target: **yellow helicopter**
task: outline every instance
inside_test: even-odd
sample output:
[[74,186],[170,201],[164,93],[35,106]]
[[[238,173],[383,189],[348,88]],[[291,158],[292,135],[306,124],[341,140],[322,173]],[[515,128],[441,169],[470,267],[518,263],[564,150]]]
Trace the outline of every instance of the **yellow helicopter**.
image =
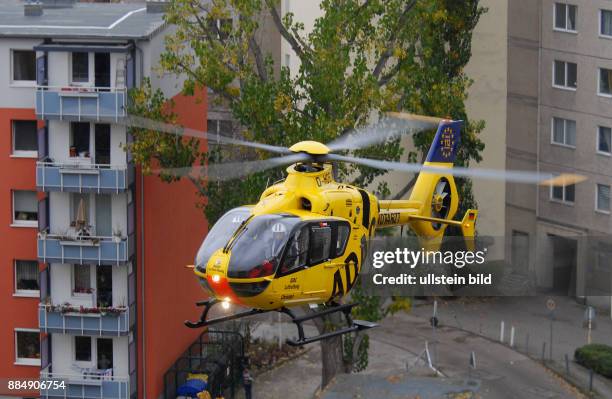
[[[355,149],[390,139],[390,134],[369,134],[343,137],[327,145],[313,141],[302,141],[289,148],[285,148],[222,137],[217,139],[226,144],[242,145],[282,153],[282,157],[237,164],[207,165],[207,176],[213,179],[229,179],[289,163],[286,179],[265,189],[257,204],[231,209],[216,222],[205,238],[196,256],[194,272],[211,298],[196,304],[204,307],[199,321],[185,321],[187,327],[196,328],[270,311],[286,313],[298,327],[298,339],[287,341],[293,345],[302,345],[342,334],[374,327],[373,323],[351,319],[350,312],[355,303],[339,304],[355,284],[367,254],[368,242],[379,228],[407,225],[415,232],[424,247],[433,250],[438,248],[448,225],[459,226],[469,248],[472,244],[478,211],[470,208],[460,220],[454,220],[459,201],[454,175],[550,185],[570,184],[581,179],[577,175],[556,175],[522,171],[502,171],[453,167],[460,141],[461,121],[421,117],[405,114],[387,114],[392,120],[420,124],[420,129],[437,125],[437,131],[424,164],[416,164],[382,161],[335,154],[334,151]],[[420,172],[408,200],[380,200],[364,189],[335,181],[332,169],[335,162],[349,162],[387,170]],[[312,337],[305,337],[302,322],[337,312],[343,313],[347,322],[347,327]],[[210,310],[218,304],[227,309],[233,304],[246,307],[250,310],[211,319],[207,318]],[[327,304],[325,310],[299,317],[290,309],[297,306]],[[396,133],[407,126],[401,124],[389,130]],[[155,129],[176,133],[172,127],[160,128],[158,124]],[[198,135],[193,132],[180,131],[180,134]]]

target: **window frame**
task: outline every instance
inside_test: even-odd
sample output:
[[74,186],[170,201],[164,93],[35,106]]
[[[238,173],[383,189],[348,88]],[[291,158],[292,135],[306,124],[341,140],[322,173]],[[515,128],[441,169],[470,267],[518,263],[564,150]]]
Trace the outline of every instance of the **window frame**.
[[[95,360],[96,356],[95,351],[96,346],[94,342],[97,337],[87,336],[80,336],[74,335],[72,341],[72,354],[71,359],[77,366],[91,367],[91,365],[95,364]],[[77,346],[76,344],[77,338],[90,338],[90,360],[77,360]]]
[[[612,157],[612,127],[602,126],[603,125],[598,125],[596,129],[596,150],[597,154],[610,157],[611,155]],[[610,151],[608,152],[602,151],[600,148],[600,133],[601,129],[608,129],[610,133]]]
[[612,10],[608,9],[599,9],[598,12],[598,33],[600,38],[612,39],[612,34],[610,35],[609,35],[602,33],[602,26],[603,28],[602,21],[602,17],[604,12],[608,12],[612,13]]
[[[80,51],[78,52],[71,52],[69,56],[69,85],[77,87],[88,87],[93,86],[96,82],[91,78],[95,76],[95,66],[94,57],[91,56],[92,53],[84,51]],[[75,81],[74,76],[73,55],[76,53],[83,53],[87,54],[88,65],[87,76],[87,81]]]
[[598,67],[597,80],[597,94],[598,96],[608,98],[612,98],[612,81],[608,82],[610,83],[610,93],[605,93],[601,92],[601,83],[602,71],[605,70],[610,71],[612,76],[612,69],[610,68]]
[[[40,330],[31,328],[15,328],[13,333],[14,337],[14,352],[15,360],[14,365],[32,366],[36,366],[40,367],[41,365],[40,335]],[[20,358],[18,355],[18,332],[31,333],[39,333],[39,358]]]
[[38,126],[36,120],[18,119],[11,119],[11,157],[22,158],[38,158],[38,148],[36,151],[28,150],[18,150],[15,148],[16,138],[15,122],[35,122],[36,126],[35,134],[35,138],[37,143],[37,148],[38,146]]
[[[577,18],[578,20],[578,5],[569,3],[561,2],[554,2],[553,7],[553,30],[560,32],[576,34],[578,33],[577,27],[578,23]],[[557,7],[561,5],[565,7],[565,15],[564,28],[557,27]],[[573,29],[568,29],[569,11],[570,7],[572,7],[576,10],[574,16],[576,28],[572,30]]]
[[610,198],[608,200],[608,205],[609,209],[601,209],[600,210],[598,201],[599,197],[599,192],[600,186],[604,186],[608,188],[609,192],[609,194],[612,188],[610,185],[601,183],[595,183],[595,207],[594,207],[596,212],[608,215],[610,215],[612,206]]
[[[36,73],[36,52],[31,48],[10,48],[10,78],[9,82],[11,87],[18,87],[33,88],[37,86]],[[17,51],[22,51],[33,52],[35,57],[35,80],[18,80],[14,79],[14,74],[15,70],[14,65],[14,53]]]
[[[571,91],[576,92],[578,85],[578,65],[576,62],[554,59],[552,63],[552,87],[563,90]],[[560,62],[564,64],[564,85],[560,85],[556,84],[556,69],[555,67],[557,62]],[[568,85],[568,64],[572,64],[576,65],[576,88]]]
[[[577,134],[577,124],[576,120],[553,116],[551,119],[551,145],[559,146],[571,149],[576,149],[576,145],[567,144],[567,121],[573,121],[576,126],[576,130],[575,134]],[[562,120],[563,122],[563,142],[555,141],[554,132],[555,134],[555,119]],[[576,142],[576,137],[574,137],[574,138]]]
[[40,298],[40,278],[38,282],[39,284],[39,290],[32,290],[18,289],[17,284],[17,262],[21,261],[24,262],[31,262],[36,263],[37,267],[37,272],[40,273],[38,261],[36,260],[13,259],[13,280],[14,284],[13,289],[13,296],[17,297],[36,298]]
[[[37,228],[39,223],[38,216],[39,218],[38,212],[37,208],[37,221],[29,220],[15,220],[15,193],[21,191],[33,192],[36,196],[37,191],[33,190],[26,190],[18,189],[16,190],[11,190],[11,221],[12,219],[11,227]],[[38,202],[38,196],[36,200]]]
[[[96,292],[96,273],[95,266],[88,264],[70,264],[71,268],[71,297],[74,298],[86,299],[93,298]],[[88,267],[89,273],[89,288],[92,292],[76,292],[76,268],[80,266],[81,267]]]
[[[570,185],[562,186],[562,199],[557,198],[553,196],[553,191],[555,187],[551,185],[550,188],[550,201],[553,202],[559,203],[564,205],[573,206],[575,203],[576,191],[576,187],[575,183]],[[574,200],[570,201],[566,199],[567,195],[567,187],[569,187],[570,186],[574,186]]]

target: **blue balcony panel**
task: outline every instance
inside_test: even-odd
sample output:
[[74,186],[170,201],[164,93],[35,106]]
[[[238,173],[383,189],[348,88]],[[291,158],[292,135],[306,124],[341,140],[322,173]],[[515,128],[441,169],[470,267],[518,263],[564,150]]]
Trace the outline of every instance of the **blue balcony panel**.
[[69,192],[116,193],[125,192],[134,181],[134,173],[132,165],[120,167],[110,166],[105,165],[87,164],[78,165],[74,164],[65,164],[49,162],[37,162],[36,179],[37,188],[41,191],[48,192],[52,191]]
[[36,114],[39,119],[56,120],[80,120],[85,121],[118,120],[127,116],[126,104],[127,94],[126,89],[75,88],[77,87],[58,87],[38,86],[36,94]]
[[40,233],[38,239],[38,258],[41,262],[50,263],[64,263],[110,265],[114,264],[117,265],[124,264],[129,261],[134,252],[133,235],[127,239],[123,238],[119,240],[108,237],[89,237],[73,238],[50,234]]
[[130,331],[130,324],[129,309],[126,308],[123,312],[112,315],[110,313],[102,314],[93,314],[63,313],[54,310],[48,306],[41,304],[39,307],[39,327],[42,332],[96,336],[122,336],[127,335]]
[[41,382],[55,381],[59,384],[64,382],[65,388],[58,387],[40,391],[40,398],[56,398],[95,399],[129,399],[131,394],[129,378],[106,377],[100,377],[81,375],[68,375],[51,373],[42,371],[40,375]]

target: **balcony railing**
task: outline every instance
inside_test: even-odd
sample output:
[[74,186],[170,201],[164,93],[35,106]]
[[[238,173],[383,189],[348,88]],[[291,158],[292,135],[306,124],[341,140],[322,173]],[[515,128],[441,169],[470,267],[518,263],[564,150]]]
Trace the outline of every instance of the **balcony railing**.
[[50,119],[88,121],[113,120],[117,121],[127,115],[127,89],[92,87],[54,86],[37,86],[36,97],[36,114],[39,119]]
[[75,306],[61,305],[55,306],[47,304],[39,304],[39,328],[46,333],[55,333],[85,335],[110,336],[112,335],[119,336],[127,335],[130,330],[130,315],[128,307],[116,308],[82,308]]
[[80,373],[75,370],[74,374],[51,372],[52,368],[52,364],[40,371],[40,382],[57,382],[57,384],[45,384],[45,386],[51,385],[51,389],[41,390],[40,395],[41,398],[70,398],[93,399],[130,399],[130,377],[120,377],[112,375],[112,368],[109,373],[99,370],[82,370]]
[[53,234],[49,234],[45,231],[38,233],[38,257],[41,262],[50,263],[64,263],[110,265],[114,264],[117,265],[124,264],[129,261],[130,257],[134,252],[133,234],[129,238],[121,237],[81,236],[72,236]]
[[77,162],[67,163],[45,162],[37,162],[36,179],[37,188],[42,191],[80,192],[105,193],[117,193],[125,191],[134,180],[134,172],[131,165],[117,166],[113,165],[91,164]]

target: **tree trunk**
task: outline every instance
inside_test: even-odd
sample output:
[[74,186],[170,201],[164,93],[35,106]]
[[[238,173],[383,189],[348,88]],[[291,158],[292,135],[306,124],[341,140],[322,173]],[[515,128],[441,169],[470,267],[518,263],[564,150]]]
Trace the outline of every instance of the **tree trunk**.
[[[345,372],[343,357],[343,345],[342,336],[337,336],[320,341],[321,349],[322,376],[321,385],[321,389],[326,387],[336,375]],[[315,325],[319,334],[328,332],[343,325],[342,316],[338,314],[333,314],[319,318],[312,319]]]
[[343,362],[342,337],[338,336],[321,341],[322,376],[321,387],[324,388],[329,384],[336,375],[345,372]]

